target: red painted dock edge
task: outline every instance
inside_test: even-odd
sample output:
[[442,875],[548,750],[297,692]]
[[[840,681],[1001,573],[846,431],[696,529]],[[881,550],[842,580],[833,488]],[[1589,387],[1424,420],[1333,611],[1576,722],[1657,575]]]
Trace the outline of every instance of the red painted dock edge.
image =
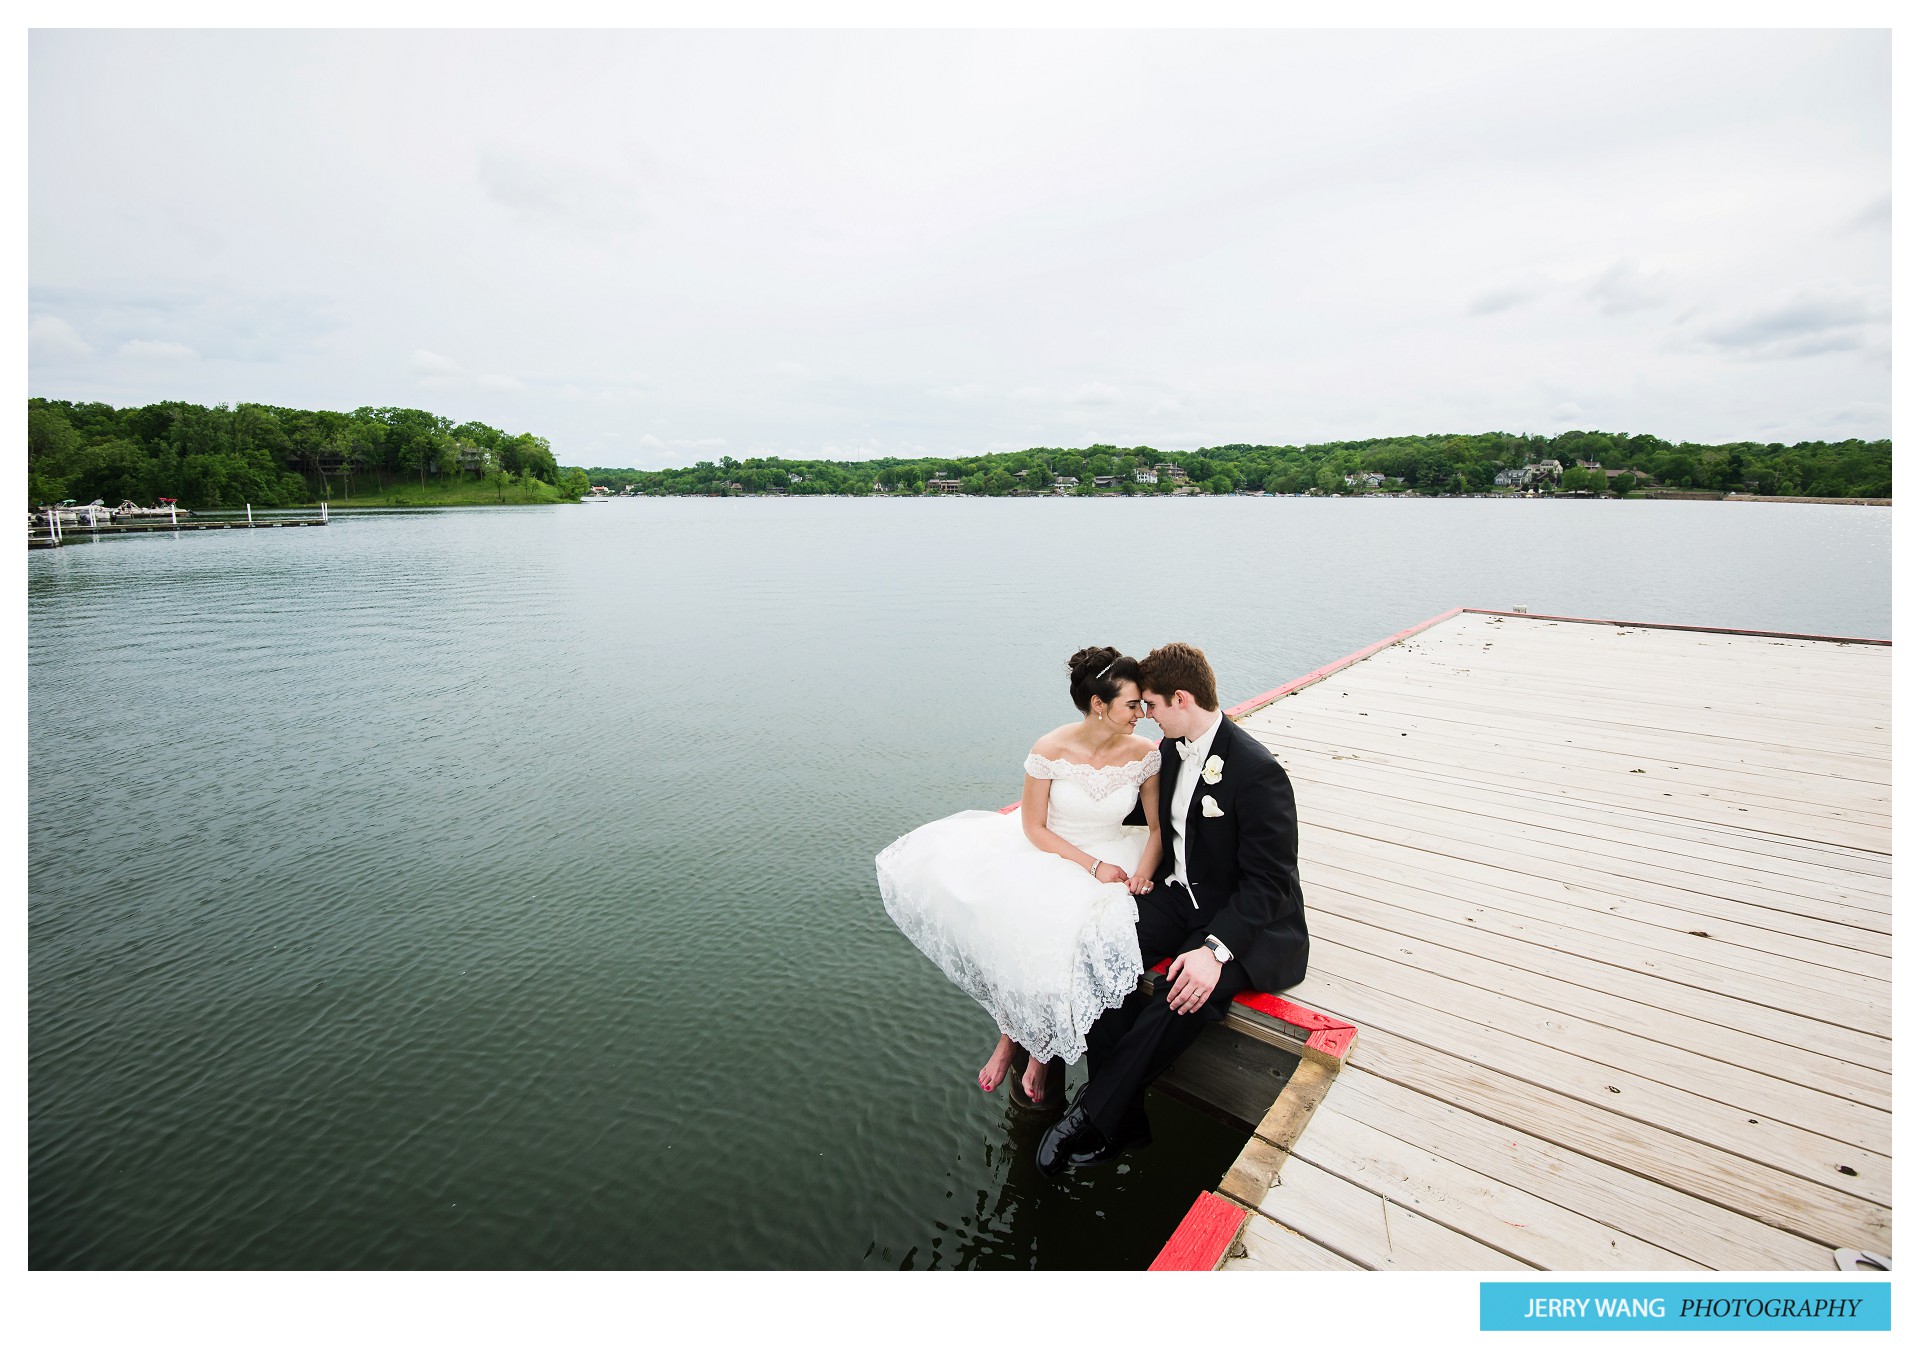
[[1150,1271],[1212,1271],[1218,1267],[1248,1219],[1249,1212],[1215,1193],[1203,1193],[1197,1199],[1150,1266]]
[[[1256,990],[1247,990],[1235,996],[1234,1003],[1286,1023],[1308,1033],[1305,1045],[1343,1063],[1357,1032],[1355,1025],[1272,994]],[[1165,977],[1170,960],[1164,959],[1151,969]]]
[[1238,719],[1281,698],[1312,685],[1407,638],[1463,613],[1465,607],[1455,607],[1285,684],[1225,710],[1226,717]]

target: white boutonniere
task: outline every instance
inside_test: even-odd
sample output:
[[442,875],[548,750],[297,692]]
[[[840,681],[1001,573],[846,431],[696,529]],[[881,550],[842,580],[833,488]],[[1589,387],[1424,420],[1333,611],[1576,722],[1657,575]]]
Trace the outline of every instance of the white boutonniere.
[[1202,813],[1204,817],[1215,818],[1224,816],[1224,811],[1210,795],[1203,795],[1201,799]]
[[1205,783],[1212,785],[1219,783],[1222,777],[1224,765],[1221,756],[1213,755],[1207,758],[1203,765],[1201,775]]

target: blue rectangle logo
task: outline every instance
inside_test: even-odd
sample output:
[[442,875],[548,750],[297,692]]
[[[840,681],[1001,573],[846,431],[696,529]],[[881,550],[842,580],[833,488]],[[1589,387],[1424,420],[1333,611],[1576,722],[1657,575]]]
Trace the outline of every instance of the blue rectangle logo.
[[1890,1283],[1838,1279],[1827,1281],[1737,1282],[1482,1282],[1479,1323],[1481,1331],[1589,1331],[1593,1330],[1704,1331],[1789,1330],[1800,1331],[1891,1331]]

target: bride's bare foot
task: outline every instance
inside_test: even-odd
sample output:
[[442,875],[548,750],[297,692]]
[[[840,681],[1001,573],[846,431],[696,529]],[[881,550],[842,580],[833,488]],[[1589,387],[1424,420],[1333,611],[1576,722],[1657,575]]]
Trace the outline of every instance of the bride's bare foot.
[[1002,1035],[991,1056],[979,1073],[977,1081],[984,1092],[991,1093],[997,1089],[1004,1079],[1010,1066],[1015,1047],[1010,1037]]
[[1042,1102],[1045,1096],[1048,1066],[1051,1062],[1031,1058],[1022,1079],[1021,1086],[1028,1099],[1037,1104]]

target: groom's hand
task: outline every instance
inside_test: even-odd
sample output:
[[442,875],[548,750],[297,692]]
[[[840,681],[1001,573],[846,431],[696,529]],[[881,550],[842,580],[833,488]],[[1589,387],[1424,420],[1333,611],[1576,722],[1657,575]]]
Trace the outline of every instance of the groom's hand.
[[1175,1013],[1185,1014],[1194,1012],[1202,1008],[1217,986],[1222,970],[1221,963],[1208,948],[1202,947],[1178,955],[1169,965],[1168,975],[1171,985],[1167,1001]]

